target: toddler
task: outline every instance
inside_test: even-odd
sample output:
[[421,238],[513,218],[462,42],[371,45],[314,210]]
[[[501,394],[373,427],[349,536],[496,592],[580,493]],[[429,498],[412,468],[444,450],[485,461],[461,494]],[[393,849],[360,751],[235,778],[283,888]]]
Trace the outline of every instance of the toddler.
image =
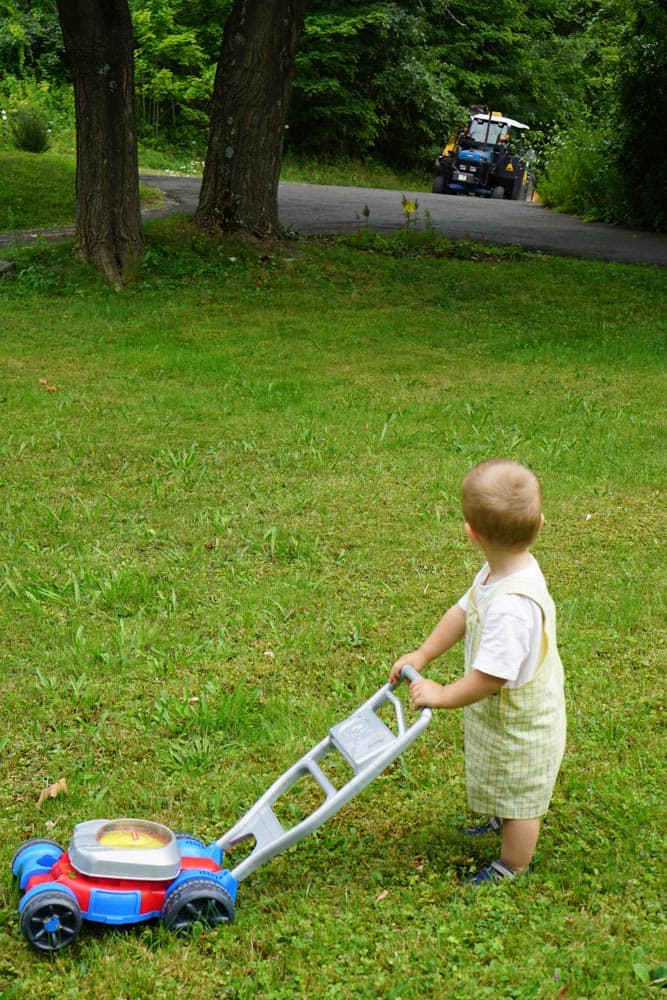
[[468,880],[472,885],[509,878],[528,871],[538,840],[541,818],[547,811],[565,747],[566,725],[562,667],[556,644],[555,610],[539,565],[529,550],[544,522],[540,481],[531,471],[517,462],[492,458],[472,468],[462,483],[462,501],[466,533],[471,543],[481,548],[486,560],[468,592],[447,611],[418,650],[400,657],[391,669],[390,682],[397,682],[403,665],[410,664],[419,671],[465,636],[465,676],[444,686],[423,677],[410,683],[410,697],[415,707],[464,708],[466,781],[469,806],[473,811],[492,816],[488,822],[465,831],[471,833],[502,832],[501,854]]

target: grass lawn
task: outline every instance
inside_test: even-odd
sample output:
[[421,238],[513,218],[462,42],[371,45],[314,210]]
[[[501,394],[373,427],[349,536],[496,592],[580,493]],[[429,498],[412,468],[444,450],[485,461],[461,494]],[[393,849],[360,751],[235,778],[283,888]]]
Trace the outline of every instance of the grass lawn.
[[41,155],[15,151],[0,151],[0,169],[3,179],[3,196],[0,200],[0,232],[12,232],[23,229],[47,227],[73,224],[75,207],[75,163],[73,158],[65,155],[50,153]]
[[[13,151],[9,152],[0,149],[0,173],[3,178],[3,196],[0,200],[0,232],[7,233],[28,229],[45,229],[73,224],[75,213],[75,162],[72,156],[57,153],[37,154]],[[154,188],[141,184],[140,193],[144,208],[161,203],[162,195]]]
[[[657,269],[440,247],[422,254],[414,240],[356,238],[250,250],[232,242],[190,241],[171,219],[153,224],[141,282],[119,294],[74,262],[70,245],[19,250],[19,272],[0,281],[2,324],[0,570],[3,698],[0,702],[0,998],[237,998],[640,998],[659,995],[648,981],[667,958],[665,911],[664,663],[665,272]],[[546,526],[535,549],[556,600],[569,706],[569,746],[531,878],[518,885],[465,889],[464,876],[494,855],[494,840],[469,844],[457,832],[466,815],[460,713],[440,713],[410,751],[315,835],[262,868],[240,886],[236,923],[213,933],[176,937],[154,924],[119,930],[85,927],[74,946],[45,959],[20,934],[10,860],[22,840],[38,835],[66,844],[77,821],[126,815],[151,818],[211,841],[231,826],[275,777],[382,684],[395,657],[418,643],[445,607],[461,595],[480,562],[465,540],[459,507],[459,481],[472,464],[495,453],[517,458],[535,468],[544,485]],[[458,649],[430,668],[437,679],[457,677],[463,658]],[[37,806],[41,791],[63,777],[68,791]]]

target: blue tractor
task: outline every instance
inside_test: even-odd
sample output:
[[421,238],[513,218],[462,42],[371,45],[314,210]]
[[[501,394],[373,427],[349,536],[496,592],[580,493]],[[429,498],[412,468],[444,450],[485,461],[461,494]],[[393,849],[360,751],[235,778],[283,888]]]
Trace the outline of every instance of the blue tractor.
[[471,113],[467,126],[445,148],[436,160],[436,170],[432,191],[438,194],[464,194],[501,199],[531,201],[534,189],[534,173],[531,166],[531,153],[524,150],[524,134],[529,126],[495,112],[484,111]]

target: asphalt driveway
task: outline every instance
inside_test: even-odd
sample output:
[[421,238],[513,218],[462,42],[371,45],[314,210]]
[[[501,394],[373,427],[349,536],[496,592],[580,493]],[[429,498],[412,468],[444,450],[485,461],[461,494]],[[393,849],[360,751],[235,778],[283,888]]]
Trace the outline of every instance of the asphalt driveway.
[[[454,239],[469,239],[490,244],[519,246],[529,251],[613,262],[667,266],[667,236],[633,229],[593,223],[550,211],[539,204],[365,188],[283,183],[279,189],[279,215],[282,224],[302,235],[320,235],[353,232],[363,226],[379,232],[391,232],[406,224],[401,201],[402,194],[418,200],[417,225],[422,227],[426,220],[438,231]],[[195,177],[144,174],[141,181],[163,191],[166,201],[160,209],[146,211],[145,218],[173,212],[194,213],[202,180]],[[73,227],[0,235],[0,251],[18,243],[29,243],[41,238],[52,240],[72,237]]]
[[[579,219],[551,211],[535,203],[531,203],[418,193],[418,218],[422,224],[427,215],[435,229],[453,239],[468,239],[495,244],[520,246],[527,250],[550,254],[625,263],[646,263],[667,267],[667,236],[597,223],[586,223]],[[279,187],[279,212],[281,223],[304,235],[313,235],[352,232],[367,224],[373,231],[392,232],[406,223],[401,202],[402,192],[376,189],[285,183]],[[201,182],[199,178],[158,175],[142,175],[143,182],[160,188],[168,198],[171,209],[192,214],[196,207]],[[370,210],[367,219],[363,214],[365,205]],[[406,197],[415,197],[413,192],[405,191]]]

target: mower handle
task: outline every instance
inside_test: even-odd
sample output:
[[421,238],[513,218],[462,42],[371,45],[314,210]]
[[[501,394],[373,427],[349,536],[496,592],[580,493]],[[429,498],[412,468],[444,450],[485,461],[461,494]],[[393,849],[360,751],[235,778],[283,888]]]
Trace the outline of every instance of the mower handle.
[[[402,680],[406,680],[409,683],[423,676],[410,664],[406,664],[401,668],[400,679],[396,684],[390,685],[390,690],[394,690]],[[432,715],[432,709],[427,706],[421,706],[418,710],[420,715],[427,713],[429,721]]]
[[[215,842],[224,853],[238,843],[252,838],[255,843],[250,852],[230,873],[239,883],[266,861],[315,830],[391,764],[423,731],[432,719],[432,708],[423,707],[411,725],[407,726],[402,700],[393,693],[400,680],[395,684],[387,682],[346,719],[331,728],[326,736],[280,777],[273,784],[232,828]],[[286,829],[272,807],[299,780],[311,778],[324,794],[324,799],[314,811],[293,826]],[[352,776],[338,788],[319,766],[319,762],[335,751],[348,762]],[[395,714],[393,729],[384,723],[377,711],[390,702]],[[401,679],[413,680],[420,676],[413,666],[406,664],[401,671]]]
[[401,679],[405,679],[409,682],[419,678],[421,675],[413,666],[409,664],[405,664],[401,669]]

